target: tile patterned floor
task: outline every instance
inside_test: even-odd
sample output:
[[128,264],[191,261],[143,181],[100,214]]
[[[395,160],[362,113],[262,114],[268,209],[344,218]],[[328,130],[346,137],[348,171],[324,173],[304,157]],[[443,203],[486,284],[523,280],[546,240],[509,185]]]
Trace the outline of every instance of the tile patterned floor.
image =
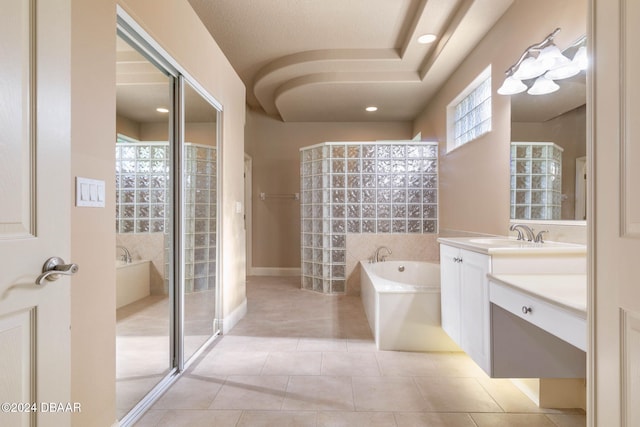
[[490,379],[463,353],[418,353],[377,351],[358,296],[323,296],[299,289],[299,279],[286,277],[250,277],[247,284],[248,314],[231,332],[218,340],[137,423],[137,427],[160,426],[237,426],[314,426],[470,427],[523,426],[573,427],[586,425],[584,412],[580,410],[561,411],[538,408],[508,380]]
[[[170,299],[165,296],[151,295],[120,308],[116,312],[117,325],[116,348],[116,415],[119,420],[125,415],[168,373],[170,364],[169,311]],[[215,293],[208,291],[186,294],[185,305],[185,353],[190,356],[213,334],[212,324],[214,315]]]

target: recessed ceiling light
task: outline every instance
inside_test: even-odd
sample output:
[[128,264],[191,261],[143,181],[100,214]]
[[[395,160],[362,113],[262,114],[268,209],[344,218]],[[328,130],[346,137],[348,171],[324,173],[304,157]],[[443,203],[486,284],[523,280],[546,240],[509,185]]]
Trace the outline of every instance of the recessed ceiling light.
[[437,37],[433,34],[424,34],[420,36],[419,36],[417,40],[419,44],[427,44],[431,43],[435,41]]
[[378,110],[378,107],[374,106],[369,106],[364,109],[368,112],[374,112]]
[[170,111],[166,108],[162,107],[158,107],[157,109],[156,107],[156,111],[162,113],[167,113]]

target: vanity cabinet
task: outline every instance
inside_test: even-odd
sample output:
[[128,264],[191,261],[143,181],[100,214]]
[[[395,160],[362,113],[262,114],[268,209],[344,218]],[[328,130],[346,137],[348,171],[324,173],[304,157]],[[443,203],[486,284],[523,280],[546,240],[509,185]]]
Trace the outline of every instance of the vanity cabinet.
[[[548,275],[543,279],[533,275],[498,275],[489,277],[491,312],[491,331],[492,377],[545,378],[584,378],[586,370],[587,328],[586,309],[586,275]],[[585,301],[583,306],[575,301]]]
[[491,256],[442,244],[440,252],[441,258],[441,282],[442,326],[445,331],[482,369],[489,373],[491,369],[490,352],[490,319],[489,286],[487,274],[491,272]]
[[529,244],[503,238],[439,238],[441,270],[441,311],[442,327],[457,345],[464,351],[490,376],[496,378],[583,378],[586,367],[586,250],[585,246],[550,242],[540,245]]

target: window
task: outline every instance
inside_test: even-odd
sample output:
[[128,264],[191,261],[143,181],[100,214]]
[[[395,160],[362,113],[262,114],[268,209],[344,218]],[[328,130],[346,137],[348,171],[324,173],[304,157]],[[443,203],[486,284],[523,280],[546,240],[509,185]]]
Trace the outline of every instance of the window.
[[451,151],[456,148],[483,135],[491,130],[491,120],[492,116],[491,97],[492,90],[491,85],[491,67],[489,66],[447,106],[447,112],[448,127],[447,142],[447,152]]

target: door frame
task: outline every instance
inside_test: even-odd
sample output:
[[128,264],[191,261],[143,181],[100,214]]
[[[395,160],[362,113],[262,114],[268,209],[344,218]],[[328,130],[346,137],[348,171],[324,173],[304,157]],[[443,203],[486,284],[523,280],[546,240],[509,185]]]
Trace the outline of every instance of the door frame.
[[251,274],[253,268],[252,257],[252,163],[253,161],[251,156],[245,153],[244,156],[244,217],[246,240],[246,274],[247,276]]

